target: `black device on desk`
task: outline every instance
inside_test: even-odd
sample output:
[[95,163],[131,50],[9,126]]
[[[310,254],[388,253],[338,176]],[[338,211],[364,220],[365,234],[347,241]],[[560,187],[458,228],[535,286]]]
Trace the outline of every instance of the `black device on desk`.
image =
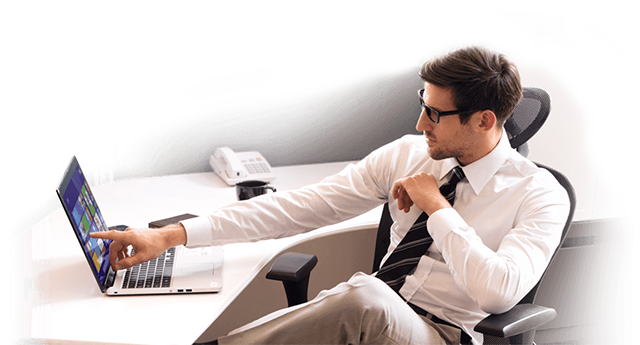
[[175,224],[179,223],[180,221],[192,218],[196,218],[197,216],[192,214],[186,213],[187,214],[183,214],[176,216],[155,221],[151,222],[148,224],[149,228],[161,228],[168,225]]

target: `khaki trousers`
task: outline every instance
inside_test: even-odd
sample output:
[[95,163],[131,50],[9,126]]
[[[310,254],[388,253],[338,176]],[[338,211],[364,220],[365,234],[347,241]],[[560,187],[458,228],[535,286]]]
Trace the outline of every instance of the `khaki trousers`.
[[356,273],[348,282],[342,283],[330,290],[321,291],[315,299],[303,304],[275,312],[231,332],[228,336],[218,339],[219,344],[421,344],[459,344],[460,330],[449,326],[437,324],[428,319],[417,314],[391,289],[381,280],[363,273]]

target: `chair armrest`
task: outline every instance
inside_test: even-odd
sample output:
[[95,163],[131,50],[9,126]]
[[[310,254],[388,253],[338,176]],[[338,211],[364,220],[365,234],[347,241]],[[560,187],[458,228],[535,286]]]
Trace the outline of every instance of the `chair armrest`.
[[510,337],[528,331],[533,330],[555,318],[557,314],[554,309],[531,304],[520,304],[515,306],[506,313],[498,314],[493,314],[488,316],[475,326],[474,330],[481,333],[502,338]]
[[296,253],[290,252],[292,253],[286,253],[275,260],[271,268],[265,277],[273,280],[288,281],[298,282],[308,276],[317,263],[317,258],[315,255]]
[[296,253],[286,253],[276,259],[266,276],[267,279],[278,280],[283,282],[288,304],[291,307],[308,301],[308,287],[311,270],[316,266],[318,260],[315,255]]

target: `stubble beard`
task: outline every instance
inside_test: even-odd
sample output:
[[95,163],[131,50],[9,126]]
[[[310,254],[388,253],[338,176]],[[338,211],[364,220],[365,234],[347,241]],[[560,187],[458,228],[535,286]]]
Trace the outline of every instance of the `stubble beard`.
[[435,160],[441,160],[451,158],[457,158],[461,156],[462,154],[456,150],[452,151],[447,150],[445,151],[437,149],[433,149],[429,147],[428,152],[431,158]]

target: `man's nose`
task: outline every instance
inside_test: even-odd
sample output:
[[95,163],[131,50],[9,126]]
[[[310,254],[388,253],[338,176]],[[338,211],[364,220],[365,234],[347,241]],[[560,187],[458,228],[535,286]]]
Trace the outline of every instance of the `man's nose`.
[[416,126],[416,130],[420,132],[423,132],[427,130],[431,130],[433,129],[433,125],[435,125],[428,117],[425,110],[423,108]]

